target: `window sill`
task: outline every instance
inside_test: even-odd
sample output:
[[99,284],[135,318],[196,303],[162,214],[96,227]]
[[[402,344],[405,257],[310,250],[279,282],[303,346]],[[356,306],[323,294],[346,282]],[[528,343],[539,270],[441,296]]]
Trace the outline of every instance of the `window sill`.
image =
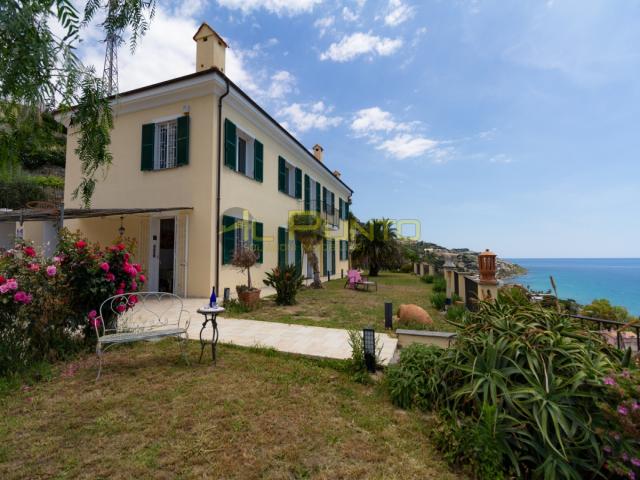
[[157,168],[145,170],[140,170],[143,172],[153,172],[170,171],[185,167],[189,165],[190,164],[185,164],[187,165],[177,165],[172,167],[162,168]]
[[226,165],[224,166],[227,170],[239,175],[243,177],[244,178],[251,180],[262,185],[263,181],[258,180],[254,177],[249,176],[244,173],[240,172],[242,171],[235,170]]

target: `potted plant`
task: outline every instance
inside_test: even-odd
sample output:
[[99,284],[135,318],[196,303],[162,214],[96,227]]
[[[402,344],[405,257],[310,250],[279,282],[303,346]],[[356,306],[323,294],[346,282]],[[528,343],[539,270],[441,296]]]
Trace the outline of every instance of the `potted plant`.
[[244,247],[235,250],[231,264],[239,268],[242,273],[247,272],[247,285],[236,285],[236,289],[240,303],[249,308],[254,308],[260,300],[260,289],[252,287],[252,283],[250,269],[257,263],[258,257],[257,253],[252,249]]

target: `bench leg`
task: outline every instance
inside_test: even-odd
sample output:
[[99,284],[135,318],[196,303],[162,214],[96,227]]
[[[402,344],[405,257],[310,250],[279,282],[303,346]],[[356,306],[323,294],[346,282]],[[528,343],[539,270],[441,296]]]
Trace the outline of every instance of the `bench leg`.
[[190,364],[187,353],[188,337],[188,335],[185,331],[184,336],[179,338],[181,344],[180,346],[182,355],[184,360],[187,365],[191,365]]
[[95,381],[97,382],[99,379],[101,374],[102,364],[103,351],[102,351],[100,343],[98,343],[96,347],[96,352],[98,359],[98,370],[97,375]]

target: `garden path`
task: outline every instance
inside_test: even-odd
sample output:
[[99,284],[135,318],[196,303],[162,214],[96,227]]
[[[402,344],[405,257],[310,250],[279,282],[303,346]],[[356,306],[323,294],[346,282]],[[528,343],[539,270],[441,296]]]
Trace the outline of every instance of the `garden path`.
[[[218,318],[220,342],[250,347],[258,346],[272,348],[279,351],[320,358],[346,359],[351,357],[351,348],[349,344],[347,330],[341,329],[299,325],[252,320],[229,318],[222,316]],[[190,339],[198,340],[203,318],[195,312],[198,308],[208,303],[208,299],[198,299],[190,298],[184,300],[184,308],[191,313],[191,322],[188,333]],[[375,334],[382,349],[380,356],[382,365],[388,365],[396,350],[398,340],[383,333]],[[202,337],[211,340],[212,331],[208,325]]]

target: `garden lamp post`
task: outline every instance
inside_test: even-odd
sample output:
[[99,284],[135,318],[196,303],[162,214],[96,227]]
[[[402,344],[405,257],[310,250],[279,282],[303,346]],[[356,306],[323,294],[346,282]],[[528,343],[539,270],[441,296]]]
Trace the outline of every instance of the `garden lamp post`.
[[375,349],[375,332],[373,328],[369,327],[365,327],[363,330],[363,343],[365,364],[367,369],[370,373],[375,373],[376,368]]

